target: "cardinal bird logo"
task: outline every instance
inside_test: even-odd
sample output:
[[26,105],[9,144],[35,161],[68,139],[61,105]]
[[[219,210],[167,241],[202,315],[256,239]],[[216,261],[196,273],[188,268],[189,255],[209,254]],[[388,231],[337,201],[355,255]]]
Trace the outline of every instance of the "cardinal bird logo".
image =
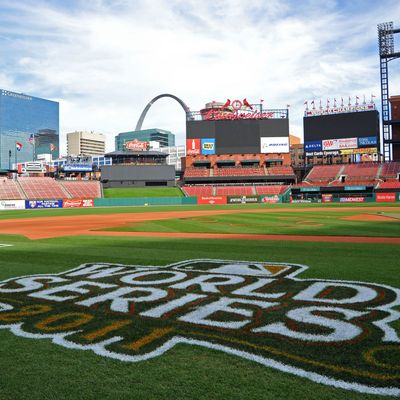
[[222,109],[224,109],[230,106],[231,104],[230,98],[229,100],[228,98],[226,102],[223,106]]
[[253,110],[253,108],[251,104],[249,103],[248,102],[246,98],[244,99],[243,100],[243,105],[251,110]]

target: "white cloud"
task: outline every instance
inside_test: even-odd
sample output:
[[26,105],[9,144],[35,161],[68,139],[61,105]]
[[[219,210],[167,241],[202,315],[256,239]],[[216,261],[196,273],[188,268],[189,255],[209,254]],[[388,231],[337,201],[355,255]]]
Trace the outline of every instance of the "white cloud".
[[[3,4],[5,19],[0,27],[1,61],[0,87],[59,100],[62,139],[66,132],[85,129],[106,133],[108,140],[108,151],[113,149],[115,133],[133,129],[142,110],[150,99],[161,93],[172,93],[183,99],[191,109],[200,109],[206,101],[245,98],[256,103],[261,97],[269,107],[278,108],[291,104],[291,132],[302,135],[303,100],[347,96],[379,94],[379,61],[377,51],[376,24],[400,14],[400,4],[387,0],[377,5],[367,2],[359,2],[357,12],[342,8],[334,0],[323,4],[313,1],[298,3],[256,0],[251,3],[236,1],[142,1],[115,1],[77,2],[68,8],[56,7],[53,2],[11,2]],[[183,143],[185,131],[184,113],[177,103],[163,98],[150,109],[143,128],[156,127],[173,131],[177,136],[177,143]]]

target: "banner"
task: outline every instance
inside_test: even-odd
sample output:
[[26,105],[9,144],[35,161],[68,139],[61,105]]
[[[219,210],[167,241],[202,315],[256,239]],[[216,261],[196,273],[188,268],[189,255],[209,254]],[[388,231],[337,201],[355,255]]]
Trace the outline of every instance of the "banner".
[[354,203],[358,203],[365,202],[365,198],[363,197],[343,197],[338,200],[342,203],[349,203],[347,202]]
[[79,208],[94,207],[94,200],[92,199],[66,199],[68,200],[63,200],[63,204],[62,207],[65,208]]
[[256,203],[260,203],[260,197],[258,196],[228,196],[227,199],[228,204],[239,204]]
[[378,151],[376,147],[372,148],[368,148],[350,149],[344,149],[340,150],[340,154],[344,155],[353,154],[369,154],[378,153]]
[[325,150],[340,150],[344,149],[357,148],[358,146],[357,138],[347,138],[345,139],[333,139],[323,140],[322,143],[322,149]]
[[0,210],[8,210],[25,209],[25,200],[1,200],[0,203]]
[[304,144],[304,150],[307,152],[314,152],[314,151],[318,152],[322,150],[322,145],[321,141],[306,141]]
[[261,137],[260,140],[261,153],[289,153],[289,138],[287,137]]
[[322,203],[331,203],[333,199],[333,195],[331,194],[322,194]]
[[201,146],[200,139],[187,139],[186,142],[186,154],[190,156],[191,155],[199,155],[201,152]]
[[359,137],[358,140],[358,147],[367,147],[376,146],[377,144],[377,137],[375,136],[370,136],[368,137]]
[[45,208],[62,208],[62,200],[26,200],[25,203],[25,208],[29,209],[33,209],[40,208],[40,209]]
[[204,155],[209,155],[214,154],[216,153],[215,148],[215,138],[204,138],[202,139],[201,140],[201,154]]
[[260,197],[261,201],[261,203],[268,204],[277,203],[281,200],[280,199],[278,195],[266,196],[265,195]]
[[149,142],[143,142],[136,139],[133,139],[135,140],[125,142],[125,144],[124,145],[126,150],[139,151],[147,151],[149,147]]
[[[396,200],[396,193],[376,193],[376,202],[395,202]],[[399,195],[400,197],[400,194]]]
[[226,204],[227,202],[227,197],[225,196],[209,196],[207,197],[203,196],[199,196],[197,200],[197,203],[200,204]]

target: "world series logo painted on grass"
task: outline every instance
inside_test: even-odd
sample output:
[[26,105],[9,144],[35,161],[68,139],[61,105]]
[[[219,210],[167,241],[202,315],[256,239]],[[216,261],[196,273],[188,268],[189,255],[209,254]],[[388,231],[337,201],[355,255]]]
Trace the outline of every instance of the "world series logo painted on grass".
[[0,283],[0,328],[9,330],[16,335],[36,339],[50,339],[56,344],[73,349],[90,350],[99,355],[127,362],[136,362],[159,356],[179,344],[201,346],[241,357],[275,369],[331,386],[366,393],[400,396],[400,290],[386,285],[361,282],[297,278],[308,267],[296,264],[199,259],[185,261],[163,267],[155,266],[133,266],[104,263],[85,264],[60,274],[36,275],[13,278]]

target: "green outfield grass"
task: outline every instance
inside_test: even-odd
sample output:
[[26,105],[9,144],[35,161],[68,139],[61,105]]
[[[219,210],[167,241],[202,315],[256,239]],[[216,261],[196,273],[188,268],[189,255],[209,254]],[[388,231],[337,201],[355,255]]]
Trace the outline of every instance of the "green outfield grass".
[[373,236],[396,237],[400,236],[400,212],[367,212],[372,215],[389,216],[393,219],[378,222],[350,220],[344,218],[365,213],[362,208],[355,211],[335,211],[327,209],[312,213],[288,211],[269,213],[264,212],[247,214],[221,215],[206,217],[194,217],[154,221],[106,229],[112,231],[182,232],[238,233],[271,234],[310,235],[345,236]]
[[[54,344],[47,340],[34,340],[15,336],[7,330],[0,329],[0,367],[3,375],[0,381],[0,400],[29,399],[139,399],[215,399],[304,400],[314,399],[341,400],[383,399],[392,397],[368,395],[322,385],[233,356],[216,351],[181,344],[157,358],[137,363],[127,363],[102,357],[89,351],[71,350]],[[400,288],[399,260],[400,246],[385,244],[372,244],[207,240],[82,236],[31,241],[21,236],[0,235],[0,243],[13,245],[10,247],[0,247],[0,280],[24,275],[58,273],[87,262],[101,262],[143,265],[163,265],[188,259],[205,258],[281,262],[309,265],[310,268],[301,274],[301,278],[317,278],[374,282]],[[307,220],[325,224],[320,212],[300,214],[291,211],[273,216],[261,213],[218,216],[216,223],[203,220],[156,221],[154,225],[142,224],[141,228],[202,231],[214,232],[214,225],[218,224],[218,231],[228,224],[228,232],[247,230],[259,233],[294,233],[291,227],[279,226],[286,216],[292,221]],[[0,214],[0,218],[36,216],[90,214],[95,213],[182,210],[189,207],[138,207],[114,209],[9,211]],[[330,225],[302,227],[296,234],[343,234],[363,236],[369,228],[362,224],[343,225],[341,220],[325,218]],[[388,236],[399,236],[399,222],[385,223],[385,227],[369,234]],[[329,216],[329,206],[323,205],[325,216]],[[398,216],[398,208],[394,207],[391,215]],[[392,325],[399,332],[400,325],[398,321]],[[215,209],[215,206],[205,206],[201,209]],[[225,206],[243,208],[256,206]],[[289,205],[274,205],[278,209]],[[341,211],[339,215],[345,216],[347,212]]]
[[104,188],[104,198],[135,198],[158,197],[182,197],[184,196],[181,190],[177,187],[167,187],[163,188]]

